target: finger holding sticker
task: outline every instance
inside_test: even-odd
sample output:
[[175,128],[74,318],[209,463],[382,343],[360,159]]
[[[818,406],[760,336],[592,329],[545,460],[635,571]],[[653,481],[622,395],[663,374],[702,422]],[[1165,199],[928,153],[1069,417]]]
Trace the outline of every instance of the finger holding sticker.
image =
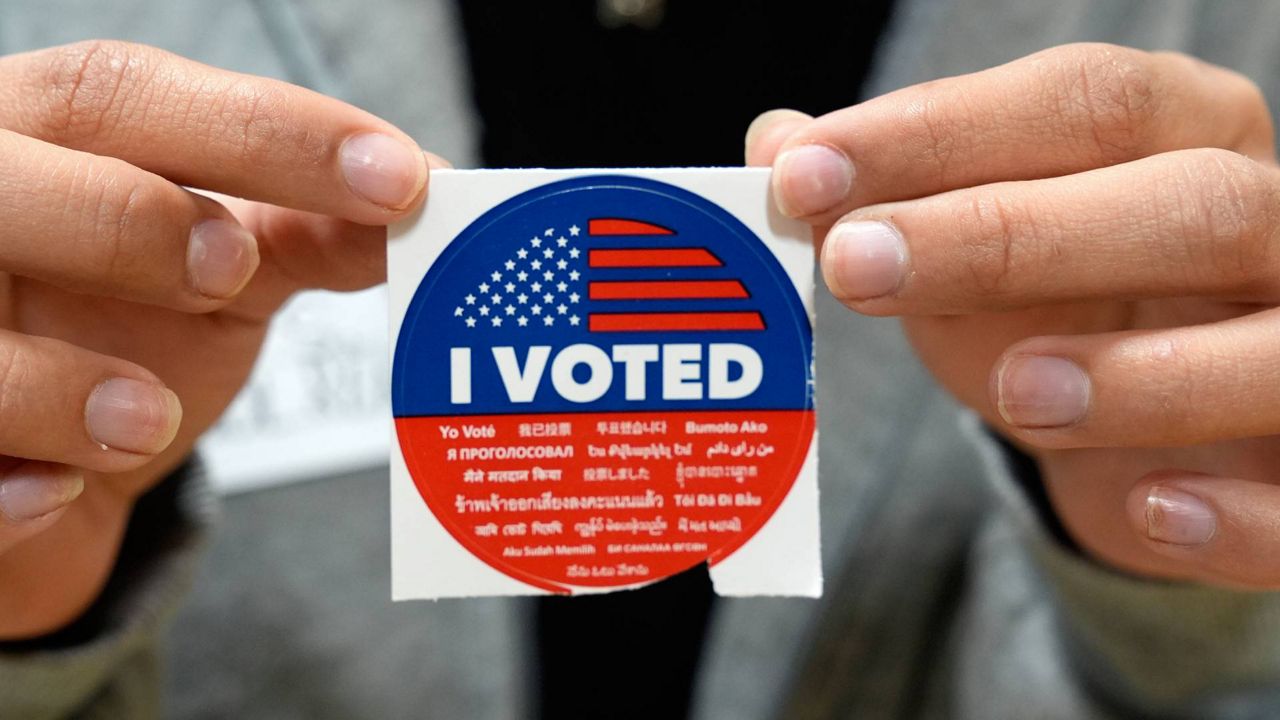
[[1280,278],[1273,254],[1280,240],[1280,172],[1276,165],[1273,123],[1257,87],[1240,75],[1184,56],[1099,45],[1074,45],[1046,51],[991,70],[908,88],[820,118],[772,113],[753,126],[746,153],[752,162],[773,165],[773,194],[783,212],[810,220],[825,236],[821,251],[823,277],[834,295],[857,312],[899,316],[922,359],[948,389],[1036,459],[1056,510],[1073,537],[1093,554],[1127,571],[1253,587],[1280,587],[1270,561],[1280,526],[1274,469],[1280,457],[1280,400],[1274,339],[1280,330]]
[[1155,53],[1104,44],[1078,44],[1049,49],[992,69],[906,88],[824,116],[793,130],[765,162],[774,166],[773,194],[783,213],[823,225],[854,209],[877,203],[911,199],[998,182],[1058,177],[1137,160],[1165,152],[1206,147],[1230,149],[1260,161],[1273,158],[1274,142],[1268,110],[1256,84],[1239,74],[1177,53]]

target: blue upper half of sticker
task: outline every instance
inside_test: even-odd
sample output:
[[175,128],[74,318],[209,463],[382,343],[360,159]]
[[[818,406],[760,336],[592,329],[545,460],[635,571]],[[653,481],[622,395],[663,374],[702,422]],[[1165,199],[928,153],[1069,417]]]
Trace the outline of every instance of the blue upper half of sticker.
[[696,194],[663,182],[626,176],[598,175],[553,182],[510,198],[479,217],[451,242],[423,278],[406,312],[394,354],[392,402],[396,417],[443,415],[651,410],[812,409],[812,334],[809,319],[790,279],[766,245],[730,212]]

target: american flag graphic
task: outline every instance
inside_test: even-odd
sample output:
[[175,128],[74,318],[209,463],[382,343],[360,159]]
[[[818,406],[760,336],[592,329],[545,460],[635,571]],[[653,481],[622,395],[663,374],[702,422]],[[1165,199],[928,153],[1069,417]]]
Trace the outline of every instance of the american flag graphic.
[[[497,262],[490,273],[459,298],[452,316],[466,328],[545,328],[586,326],[590,332],[717,331],[764,331],[764,318],[755,310],[708,310],[706,301],[750,299],[751,295],[740,279],[718,277],[725,264],[706,247],[647,246],[601,247],[593,245],[592,238],[654,238],[675,236],[673,229],[635,219],[597,218],[588,221],[586,230],[574,223],[562,230],[551,226],[520,243],[514,254]],[[595,309],[607,301],[635,301],[635,309],[622,312]],[[706,270],[702,277],[668,278],[671,270]],[[699,307],[674,311],[672,302],[696,301]],[[625,279],[619,278],[618,270],[625,270]],[[661,308],[645,309],[656,303]]]

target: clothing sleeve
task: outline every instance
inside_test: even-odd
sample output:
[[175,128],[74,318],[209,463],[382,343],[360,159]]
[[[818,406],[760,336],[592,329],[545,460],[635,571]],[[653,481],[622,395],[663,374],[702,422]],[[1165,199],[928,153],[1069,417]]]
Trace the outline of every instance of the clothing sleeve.
[[115,567],[101,596],[84,616],[58,633],[33,640],[0,644],[0,718],[21,718],[25,720],[63,720],[69,718],[129,718],[133,720],[159,717],[160,678],[158,647],[159,636],[190,585],[197,558],[214,511],[214,502],[198,463],[189,461],[140,499],[133,512]]
[[1280,593],[1238,591],[1189,583],[1147,579],[1117,571],[1089,558],[1072,545],[1047,503],[1034,462],[984,429],[974,416],[965,418],[966,430],[981,454],[994,492],[1044,586],[1056,616],[1053,624],[1071,678],[1097,708],[1097,716],[1196,718],[1249,718],[1278,717],[1280,712]]

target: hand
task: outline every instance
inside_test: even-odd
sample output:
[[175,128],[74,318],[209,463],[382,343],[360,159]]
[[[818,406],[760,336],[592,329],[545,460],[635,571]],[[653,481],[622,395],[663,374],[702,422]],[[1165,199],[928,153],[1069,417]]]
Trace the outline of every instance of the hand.
[[834,295],[861,314],[902,316],[905,330],[926,365],[949,391],[1036,458],[1058,514],[1074,538],[1092,555],[1131,572],[1236,586],[1280,588],[1280,308],[1280,184],[1271,119],[1257,86],[1238,74],[1180,55],[1097,45],[1058,47],[988,71],[914,86],[816,119],[785,110],[758,118],[748,134],[748,161],[773,167],[774,194],[781,210],[820,227],[822,273]]
[[[95,597],[109,573],[134,500],[177,466],[246,380],[273,312],[299,288],[357,289],[384,278],[385,226],[417,205],[425,195],[429,159],[404,132],[354,107],[284,83],[220,71],[147,47],[111,42],[92,42],[0,58],[0,486],[0,639],[45,633],[75,619]],[[183,186],[248,198],[218,203]]]

